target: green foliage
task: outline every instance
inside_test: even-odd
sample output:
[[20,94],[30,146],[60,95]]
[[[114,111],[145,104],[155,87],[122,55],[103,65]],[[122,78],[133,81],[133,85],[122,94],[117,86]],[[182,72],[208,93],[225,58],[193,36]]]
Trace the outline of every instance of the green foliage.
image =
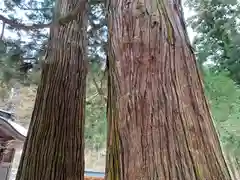
[[237,0],[188,0],[187,3],[188,7],[194,11],[195,15],[188,19],[188,22],[191,27],[197,34],[194,41],[194,45],[197,51],[198,61],[202,64],[210,61],[214,64],[213,68],[217,71],[228,71],[230,76],[235,82],[240,83],[240,62],[239,58],[240,48],[240,35],[238,27],[239,27],[239,12],[240,8],[239,4]]
[[204,77],[205,85],[205,91],[208,98],[216,127],[219,133],[221,142],[224,148],[224,149],[238,157],[240,157],[240,113],[239,115],[240,109],[240,88],[228,77],[228,73],[215,73],[210,70],[205,70],[205,79]]
[[85,139],[87,148],[92,148],[96,149],[105,148],[107,136],[106,110],[106,103],[104,99],[99,93],[93,81],[95,80],[99,87],[101,88],[101,83],[103,84],[102,87],[103,91],[106,92],[106,86],[102,80],[103,75],[102,71],[99,71],[99,66],[98,68],[98,72],[95,68],[97,67],[93,68],[92,69],[92,70],[96,70],[89,73],[87,80],[87,92],[86,109],[86,113],[85,134]]

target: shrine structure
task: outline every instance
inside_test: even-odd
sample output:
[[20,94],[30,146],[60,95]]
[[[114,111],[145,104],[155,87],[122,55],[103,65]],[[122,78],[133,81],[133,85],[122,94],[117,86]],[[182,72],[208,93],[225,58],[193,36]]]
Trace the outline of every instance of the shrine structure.
[[0,109],[0,180],[8,180],[10,176],[11,172],[12,164],[14,157],[15,152],[17,148],[21,148],[21,147],[24,142],[25,138],[27,134],[27,130],[26,129],[15,122],[15,118],[13,114],[13,113],[6,111]]

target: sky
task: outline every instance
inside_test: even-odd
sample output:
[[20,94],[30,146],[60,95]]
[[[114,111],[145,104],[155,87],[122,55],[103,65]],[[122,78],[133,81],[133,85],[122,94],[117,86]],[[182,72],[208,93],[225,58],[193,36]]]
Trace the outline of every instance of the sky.
[[[194,12],[190,10],[185,6],[184,5],[185,0],[183,0],[183,7],[185,19],[186,19],[192,16],[193,14],[194,16]],[[17,12],[17,16],[23,20],[23,23],[30,23],[27,20],[27,19],[24,14],[24,11],[22,10],[18,10]],[[188,34],[191,42],[192,42],[196,33],[189,27],[187,27]],[[17,35],[13,32],[6,31],[4,35],[7,37],[16,37],[17,39]],[[27,39],[27,35],[26,32],[22,31],[21,32],[22,37],[25,41]],[[3,8],[4,6],[3,2],[4,1],[0,0],[0,8]],[[0,33],[2,29],[2,22],[0,22]],[[0,13],[3,15],[4,15],[1,11]]]

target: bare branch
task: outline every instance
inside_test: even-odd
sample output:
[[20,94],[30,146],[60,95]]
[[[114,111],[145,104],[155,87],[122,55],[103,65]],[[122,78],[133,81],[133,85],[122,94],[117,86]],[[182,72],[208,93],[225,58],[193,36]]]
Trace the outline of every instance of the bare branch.
[[93,81],[99,95],[103,97],[104,101],[107,102],[107,97],[105,97],[105,95],[102,89],[102,88],[99,87],[93,74]]
[[[14,28],[15,28],[27,31],[32,30],[34,30],[48,28],[55,23],[52,22],[47,24],[33,24],[29,26],[30,25],[20,23],[15,20],[13,20],[9,19],[4,16],[0,14],[0,19],[3,23],[3,25],[7,24]],[[69,13],[65,16],[61,17],[57,20],[57,24],[61,25],[65,25],[70,22],[76,19],[78,14],[79,13],[80,13],[85,4],[85,2],[84,0],[80,0],[75,8]],[[1,37],[3,36],[3,30],[2,32]],[[3,29],[4,31],[4,28]]]
[[86,105],[91,104],[91,102],[97,95],[98,97],[98,93],[96,93],[90,97],[86,99],[86,104],[88,104]]
[[27,31],[31,30],[42,29],[50,27],[50,24],[52,23],[44,24],[33,24],[29,26],[30,25],[23,24],[7,18],[0,14],[0,20],[4,23],[9,25],[14,28],[21,29]]
[[40,8],[34,8],[28,7],[25,5],[26,6],[22,5],[17,5],[18,8],[22,10],[29,11],[44,11],[48,10],[53,9],[52,7]]
[[[29,26],[7,18],[0,14],[0,20],[4,23],[9,25],[15,28],[20,29],[27,31],[32,30],[42,29],[50,27],[50,25],[53,23],[43,24],[33,24]],[[83,7],[85,2],[84,0],[80,0],[76,7],[69,13],[65,16],[61,17],[58,19],[58,23],[61,25],[65,25],[70,22],[76,19],[77,16],[81,11]]]
[[5,22],[3,22],[1,35],[0,38],[0,40],[3,40],[4,33],[5,27]]

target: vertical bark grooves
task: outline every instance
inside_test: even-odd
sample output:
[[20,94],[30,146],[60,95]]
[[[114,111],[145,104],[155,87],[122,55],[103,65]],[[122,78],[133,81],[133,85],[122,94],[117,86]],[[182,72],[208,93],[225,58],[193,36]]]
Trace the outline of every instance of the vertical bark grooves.
[[238,159],[234,157],[234,154],[226,153],[225,156],[229,169],[231,176],[232,180],[236,180],[240,179],[240,167],[239,169]]
[[179,1],[159,0],[154,1],[134,0],[127,1],[121,0],[110,0],[109,9],[110,61],[109,66],[112,79],[110,79],[110,91],[108,105],[108,109],[111,115],[108,112],[109,129],[108,136],[108,152],[106,172],[106,180],[186,180],[231,180],[230,176],[223,156],[217,134],[214,127],[208,105],[204,95],[202,81],[196,66],[196,61],[188,40]]
[[[87,1],[85,1],[85,7],[82,12],[78,15],[77,19],[64,26],[54,26],[51,30],[51,48],[49,48],[43,69],[41,82],[39,86],[29,131],[24,147],[23,153],[16,179],[19,180],[84,180],[84,132],[85,106],[86,76],[87,72],[86,63],[86,40],[87,18],[86,14],[87,8]],[[79,0],[58,0],[58,5],[56,10],[63,15],[71,11],[77,4]]]

